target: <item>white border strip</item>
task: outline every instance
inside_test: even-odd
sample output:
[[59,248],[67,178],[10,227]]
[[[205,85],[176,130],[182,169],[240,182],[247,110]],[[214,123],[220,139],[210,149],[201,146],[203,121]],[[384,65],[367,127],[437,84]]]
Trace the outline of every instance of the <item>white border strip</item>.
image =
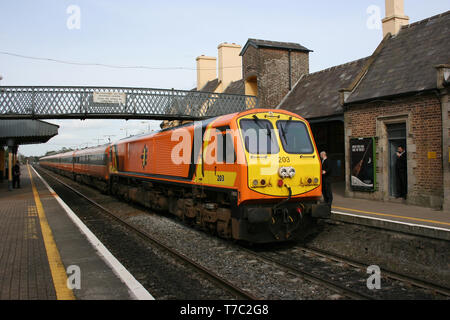
[[450,232],[450,229],[443,228],[416,224],[412,223],[408,223],[394,220],[391,220],[374,217],[362,215],[352,214],[343,212],[335,211],[331,211],[332,213],[350,216],[375,220],[387,222],[392,223],[407,225],[409,226],[422,228],[426,228],[430,229],[443,231]]
[[68,215],[69,217],[87,238],[96,251],[99,256],[110,266],[113,271],[129,289],[133,296],[134,295],[137,300],[156,300],[130,273],[109,251],[89,229],[76,215],[48,184],[31,165],[33,170],[52,194]]

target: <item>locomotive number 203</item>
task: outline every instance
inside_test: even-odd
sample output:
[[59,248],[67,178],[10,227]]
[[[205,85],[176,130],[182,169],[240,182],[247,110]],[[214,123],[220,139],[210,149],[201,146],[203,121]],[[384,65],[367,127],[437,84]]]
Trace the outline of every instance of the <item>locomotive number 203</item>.
[[288,157],[281,157],[280,155],[279,159],[279,163],[288,163],[290,162],[290,158]]

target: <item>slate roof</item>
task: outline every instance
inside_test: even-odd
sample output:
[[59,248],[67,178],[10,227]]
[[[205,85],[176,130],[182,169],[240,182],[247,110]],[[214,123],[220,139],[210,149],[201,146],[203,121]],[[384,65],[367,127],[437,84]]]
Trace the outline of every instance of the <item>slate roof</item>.
[[202,89],[198,91],[205,92],[209,92],[213,93],[217,88],[219,85],[219,80],[217,77],[216,79],[208,81]]
[[355,89],[346,100],[346,104],[366,101],[377,98],[394,96],[430,90],[437,88],[436,73],[435,65],[450,63],[450,11],[441,14],[403,27],[397,35],[388,39],[362,79]]
[[303,46],[297,43],[272,41],[256,39],[249,38],[247,42],[241,51],[240,55],[242,56],[250,45],[256,48],[261,48],[259,47],[268,48],[284,49],[293,51],[312,52],[312,50],[310,50]]
[[350,85],[361,70],[369,58],[369,57],[354,61],[317,72],[305,75],[300,79],[280,104],[278,108],[287,110],[296,113],[305,118],[311,119],[312,118],[323,117],[340,114],[343,114],[343,109],[340,102],[340,95],[339,90]]
[[242,79],[230,83],[223,93],[230,94],[236,94],[245,95],[245,84],[243,79]]

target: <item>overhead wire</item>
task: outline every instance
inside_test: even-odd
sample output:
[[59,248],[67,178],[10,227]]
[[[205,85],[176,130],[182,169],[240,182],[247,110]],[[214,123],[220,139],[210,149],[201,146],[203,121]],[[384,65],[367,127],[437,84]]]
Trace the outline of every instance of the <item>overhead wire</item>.
[[[51,58],[47,58],[31,56],[10,52],[4,51],[0,51],[0,54],[20,58],[41,61],[51,62],[64,64],[84,66],[105,67],[109,68],[124,69],[137,69],[160,70],[193,70],[191,71],[200,70],[217,70],[214,68],[204,68],[200,69],[180,66],[174,67],[156,67],[141,65],[119,65],[99,63],[81,62],[63,60]],[[224,69],[235,68],[240,68],[243,66],[225,66]]]

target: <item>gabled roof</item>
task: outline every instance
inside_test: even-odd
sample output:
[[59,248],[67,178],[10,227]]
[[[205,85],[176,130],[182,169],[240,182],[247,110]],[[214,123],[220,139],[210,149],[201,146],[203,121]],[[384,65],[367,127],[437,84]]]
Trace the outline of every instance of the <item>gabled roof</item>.
[[230,94],[236,94],[245,95],[245,84],[243,79],[242,79],[230,83],[223,93]]
[[209,81],[204,85],[205,86],[198,91],[205,92],[209,92],[213,93],[217,88],[219,85],[219,79],[218,78]]
[[365,65],[369,58],[368,57],[340,65],[317,72],[305,75],[300,79],[280,104],[278,108],[287,110],[298,114],[303,117],[308,119],[320,117],[325,117],[339,114],[343,114],[343,109],[341,105],[339,90],[350,85],[354,79]]
[[288,50],[292,51],[311,52],[313,51],[311,50],[310,50],[303,46],[297,43],[285,42],[270,41],[266,40],[254,39],[249,38],[247,42],[242,50],[240,54],[240,56],[244,55],[244,54],[250,45],[256,48],[271,48]]
[[403,27],[398,34],[387,39],[382,48],[359,83],[345,101],[346,104],[371,100],[377,98],[394,96],[431,90],[437,88],[436,72],[435,65],[450,63],[450,43],[449,39],[450,29],[450,11],[441,14]]

